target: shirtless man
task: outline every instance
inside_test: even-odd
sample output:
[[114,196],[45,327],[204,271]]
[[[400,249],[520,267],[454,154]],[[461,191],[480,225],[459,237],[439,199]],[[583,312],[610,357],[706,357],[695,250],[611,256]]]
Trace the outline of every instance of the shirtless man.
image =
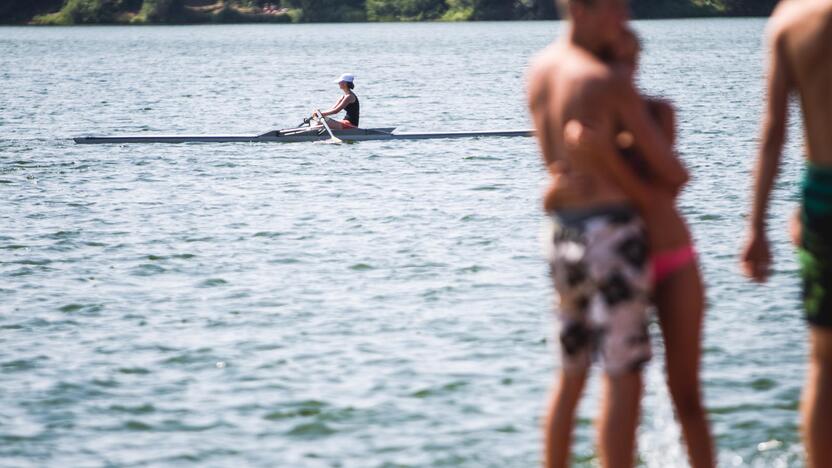
[[810,327],[809,371],[802,403],[802,429],[809,467],[832,467],[832,130],[832,10],[832,0],[783,0],[775,11],[769,23],[770,62],[768,75],[766,116],[763,121],[762,143],[759,153],[748,239],[742,255],[742,263],[745,273],[756,281],[763,282],[768,278],[771,258],[765,223],[769,198],[778,168],[786,132],[787,105],[789,95],[795,93],[799,96],[804,120],[807,158],[807,168],[802,190],[803,202],[793,226],[793,239],[797,242],[803,287],[804,308]]
[[[600,356],[604,369],[604,400],[598,425],[600,461],[604,467],[628,467],[634,464],[635,437],[642,386],[641,367],[652,357],[647,329],[650,284],[646,233],[639,213],[651,209],[652,198],[613,147],[614,136],[623,128],[633,134],[634,146],[653,170],[652,179],[655,189],[676,193],[688,178],[685,170],[672,154],[670,144],[653,122],[629,78],[598,58],[624,33],[629,9],[627,0],[560,0],[561,9],[570,19],[563,37],[543,51],[535,60],[529,72],[528,91],[529,105],[545,164],[553,177],[543,205],[553,221],[550,262],[552,277],[560,299],[558,310],[561,322],[560,338],[562,359],[558,388],[553,394],[546,423],[545,460],[548,467],[567,467],[576,407],[593,357]],[[589,154],[573,151],[565,140],[571,129],[591,128],[595,147],[608,146],[609,150]],[[565,166],[572,178],[581,178],[588,189],[570,197],[557,196]]]

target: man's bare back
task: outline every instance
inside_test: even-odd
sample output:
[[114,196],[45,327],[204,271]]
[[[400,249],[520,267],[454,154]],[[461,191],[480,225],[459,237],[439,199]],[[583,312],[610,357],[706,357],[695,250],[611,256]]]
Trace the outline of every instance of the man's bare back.
[[788,90],[794,89],[799,94],[806,133],[807,156],[812,163],[824,166],[832,166],[832,86],[832,0],[786,0],[780,4],[772,17],[769,32],[774,56],[771,72],[781,74]]

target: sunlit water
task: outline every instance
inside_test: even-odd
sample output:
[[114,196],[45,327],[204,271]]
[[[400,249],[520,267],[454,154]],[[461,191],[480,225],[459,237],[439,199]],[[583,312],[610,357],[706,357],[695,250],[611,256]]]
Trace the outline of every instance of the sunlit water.
[[[123,466],[140,465],[358,467],[404,466],[529,467],[540,463],[540,420],[557,363],[550,306],[553,298],[540,248],[540,195],[545,179],[533,139],[504,139],[367,142],[337,146],[318,143],[112,146],[76,146],[68,138],[82,134],[151,133],[255,133],[296,124],[313,108],[330,106],[339,95],[332,80],[344,71],[356,73],[364,126],[396,126],[409,131],[527,128],[522,77],[530,57],[557,34],[559,23],[528,23],[29,28],[0,28],[0,402],[0,466]],[[798,466],[801,462],[796,426],[807,333],[799,311],[796,266],[784,232],[785,220],[796,200],[800,166],[799,127],[794,124],[771,221],[778,271],[767,286],[753,286],[739,275],[737,256],[745,227],[751,169],[762,106],[763,19],[637,22],[646,44],[641,83],[646,92],[671,98],[679,105],[680,152],[695,177],[679,203],[692,225],[709,289],[704,379],[720,460],[724,466]],[[663,382],[660,353],[648,369],[639,458],[649,467],[684,466],[684,453]],[[595,463],[593,420],[599,387],[593,379],[581,409],[575,451],[580,463]]]

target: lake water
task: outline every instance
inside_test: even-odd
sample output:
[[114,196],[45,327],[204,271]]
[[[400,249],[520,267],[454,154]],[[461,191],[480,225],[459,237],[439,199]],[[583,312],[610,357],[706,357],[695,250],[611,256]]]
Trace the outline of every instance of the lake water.
[[[540,416],[558,364],[550,306],[553,296],[540,249],[540,194],[546,180],[533,139],[485,139],[278,145],[263,144],[75,146],[72,135],[126,133],[256,133],[297,124],[312,108],[332,105],[340,93],[332,81],[343,71],[356,73],[364,126],[394,126],[410,131],[523,128],[530,125],[525,113],[523,76],[530,57],[558,34],[560,22],[453,24],[265,25],[169,27],[0,28],[0,325],[0,466],[35,466],[530,467],[540,463]],[[801,147],[799,121],[793,119],[785,166],[774,196],[771,227],[777,261],[775,277],[765,286],[752,285],[740,275],[737,258],[744,232],[762,102],[764,19],[636,22],[646,46],[640,83],[646,92],[674,99],[679,111],[680,152],[695,177],[679,202],[694,231],[709,291],[703,380],[722,466],[800,466],[801,445],[796,431],[807,331],[799,310],[797,270],[783,227],[797,197]],[[644,467],[685,466],[685,457],[663,383],[661,353],[648,368],[639,449]],[[583,465],[596,463],[592,420],[597,410],[598,382],[593,380],[582,405],[574,452]]]

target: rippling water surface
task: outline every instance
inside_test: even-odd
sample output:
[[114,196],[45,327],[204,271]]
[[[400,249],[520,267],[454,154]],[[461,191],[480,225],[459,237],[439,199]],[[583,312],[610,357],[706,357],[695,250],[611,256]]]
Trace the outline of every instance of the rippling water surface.
[[[409,131],[520,128],[530,126],[524,111],[523,74],[530,57],[557,34],[558,22],[523,23],[29,28],[0,28],[0,379],[0,466],[127,466],[138,465],[358,467],[431,466],[536,467],[540,451],[539,420],[557,363],[550,310],[553,298],[540,252],[540,195],[545,179],[533,139],[365,142],[356,144],[75,146],[69,137],[93,133],[255,133],[296,124],[311,108],[329,106],[339,95],[332,80],[345,70],[356,73],[364,126],[396,126]],[[801,464],[796,425],[806,337],[798,306],[796,269],[783,227],[797,196],[800,143],[796,125],[772,208],[777,274],[767,286],[752,286],[738,274],[737,255],[743,233],[762,96],[763,19],[637,22],[646,44],[641,83],[647,92],[672,98],[679,106],[680,152],[695,176],[679,203],[692,225],[709,287],[704,378],[721,463],[726,466],[795,466]],[[639,457],[649,467],[684,466],[684,454],[663,383],[660,357],[648,368]],[[594,463],[592,419],[597,409],[597,382],[593,381],[581,409],[575,454],[582,463]]]

